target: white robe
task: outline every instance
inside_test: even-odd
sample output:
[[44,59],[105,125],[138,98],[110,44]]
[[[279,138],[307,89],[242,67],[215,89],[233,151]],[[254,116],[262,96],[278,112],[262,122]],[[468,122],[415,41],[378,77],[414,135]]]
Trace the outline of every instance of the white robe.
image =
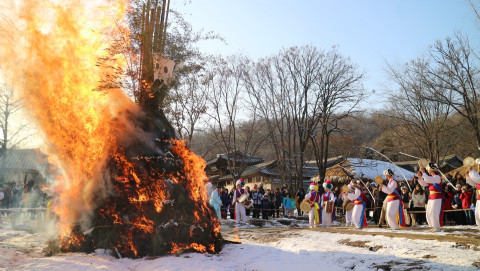
[[[426,210],[426,219],[429,226],[435,229],[441,229],[440,218],[440,214],[442,207],[442,199],[429,199]],[[423,172],[422,177],[423,178],[419,178],[419,182],[422,186],[427,187],[431,184],[435,184],[436,183],[441,184],[441,178],[439,175],[429,176]]]
[[[309,224],[311,228],[319,226],[317,225],[319,224],[315,223],[315,207],[311,207],[311,208],[308,214],[309,220]],[[306,194],[305,199],[310,199],[311,195],[311,192],[310,192]],[[317,194],[318,196],[318,192],[316,192]],[[319,197],[320,199],[320,196]]]
[[[480,176],[475,170],[471,170],[466,178],[467,183],[469,183],[475,190],[480,181]],[[478,195],[477,195],[477,199],[475,209],[475,217],[476,225],[480,227],[480,200],[478,200]],[[480,191],[477,191],[477,194],[480,192]]]
[[[325,203],[323,199],[324,198],[322,194],[321,198],[322,214],[322,226],[325,227],[330,227],[332,222],[332,213],[326,213]],[[330,191],[325,193],[329,194],[330,201],[335,202],[336,198],[333,193],[333,192]]]
[[[354,205],[354,207],[352,210],[351,218],[354,226],[358,229],[361,228],[362,213],[364,213],[363,205]],[[360,189],[356,188],[355,191],[355,193],[349,193],[347,194],[347,198],[354,202],[354,201],[360,197],[361,193]]]
[[[353,225],[352,224],[352,215],[353,209],[349,210],[351,211],[347,211],[345,210],[346,227],[347,226]],[[347,194],[346,196],[344,193],[344,199],[349,199]]]
[[[237,200],[236,195],[236,190],[235,190],[233,198],[233,202],[235,202],[235,215],[236,223],[240,223],[240,220],[242,220],[242,222],[247,222],[246,212],[245,205],[242,203],[235,201]],[[245,189],[244,188],[245,194],[249,195],[248,191]]]
[[[387,222],[390,228],[395,229],[399,229],[399,226],[397,221],[396,220],[398,213],[399,209],[400,201],[399,199],[391,201],[388,201],[388,197],[387,200],[386,198],[387,202],[386,214]],[[382,187],[382,191],[388,195],[392,193],[397,189],[398,192],[398,185],[396,181],[392,179],[390,179],[387,186],[383,185]]]

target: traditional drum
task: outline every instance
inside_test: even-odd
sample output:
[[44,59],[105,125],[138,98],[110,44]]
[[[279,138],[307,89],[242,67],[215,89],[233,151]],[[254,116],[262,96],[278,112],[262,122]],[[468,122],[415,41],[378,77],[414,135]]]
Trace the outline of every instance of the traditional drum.
[[375,183],[377,183],[379,185],[383,183],[383,178],[380,176],[376,176],[375,179]]
[[467,157],[463,160],[463,164],[466,166],[473,166],[475,163],[475,159],[472,157]]
[[352,202],[350,202],[346,204],[344,208],[346,212],[347,211],[351,211],[354,207],[354,203]]
[[301,211],[302,211],[306,213],[310,211],[311,209],[310,203],[306,200],[305,200],[301,202],[300,207]]
[[325,204],[325,212],[328,213],[332,213],[334,208],[334,205],[332,201],[326,201]]
[[418,163],[420,167],[425,168],[429,165],[429,161],[423,158],[419,160]]
[[243,203],[248,197],[248,195],[247,194],[243,194],[238,198],[238,202]]
[[349,187],[347,185],[343,185],[342,187],[342,191],[345,193],[349,192]]

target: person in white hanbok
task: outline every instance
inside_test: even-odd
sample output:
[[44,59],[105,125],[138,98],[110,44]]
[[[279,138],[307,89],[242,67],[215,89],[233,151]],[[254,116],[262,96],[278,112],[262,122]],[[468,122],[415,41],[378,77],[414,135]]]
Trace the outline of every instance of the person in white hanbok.
[[[466,182],[472,186],[473,188],[477,190],[477,198],[475,206],[476,206],[475,211],[475,219],[476,225],[480,227],[480,209],[479,211],[480,205],[480,174],[479,174],[470,166],[467,171],[466,176]],[[476,159],[477,168],[478,167],[480,167],[480,159]]]
[[406,225],[404,216],[403,211],[403,202],[402,204],[399,188],[397,181],[393,179],[394,174],[392,170],[388,169],[383,172],[388,182],[386,186],[380,183],[380,190],[389,195],[387,197],[385,200],[387,200],[386,215],[388,225],[393,229],[398,230],[400,226],[405,227]]
[[418,178],[419,184],[425,187],[428,187],[430,193],[426,210],[426,219],[429,226],[433,228],[434,231],[439,231],[443,224],[443,203],[444,199],[443,186],[441,178],[437,173],[438,169],[434,163],[430,163],[427,167],[428,174],[426,174],[425,169],[421,167],[418,173]]

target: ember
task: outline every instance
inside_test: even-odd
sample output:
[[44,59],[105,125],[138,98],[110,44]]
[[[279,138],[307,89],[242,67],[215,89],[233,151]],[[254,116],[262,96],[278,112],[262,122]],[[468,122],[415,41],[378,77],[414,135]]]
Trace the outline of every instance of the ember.
[[[124,64],[121,57],[114,58],[109,65],[99,65],[98,60],[107,57],[108,49],[119,29],[125,31],[122,21],[127,8],[123,0],[98,1],[76,0],[52,1],[25,0],[21,2],[11,1],[7,16],[14,22],[19,22],[20,31],[0,50],[5,78],[15,78],[14,86],[23,94],[30,110],[46,138],[48,151],[63,171],[64,175],[56,180],[53,209],[58,218],[59,242],[61,250],[90,252],[97,248],[108,248],[124,257],[141,257],[149,255],[162,255],[179,251],[218,252],[221,247],[220,225],[206,201],[204,161],[186,148],[182,141],[175,139],[174,133],[162,112],[154,111],[144,112],[118,89],[101,89],[101,81],[106,77],[113,77],[112,72]],[[11,26],[8,22],[0,26],[5,29]],[[110,39],[105,39],[105,33],[109,35]]]
[[[204,171],[205,162],[185,147],[185,142],[163,136],[166,132],[160,121],[153,120],[143,113],[133,114],[129,112],[129,124],[137,128],[128,132],[128,127],[121,126],[117,127],[118,131],[123,131],[122,135],[111,154],[106,168],[111,176],[113,190],[94,211],[90,234],[84,234],[79,223],[70,235],[62,239],[63,248],[67,251],[92,251],[97,247],[116,248],[122,256],[133,257],[141,257],[149,255],[160,255],[180,251],[217,252],[221,247],[220,226],[213,213],[206,203],[206,194],[203,183],[206,178]],[[146,141],[143,136],[138,136],[140,127],[144,127],[142,135],[148,134],[158,136]]]

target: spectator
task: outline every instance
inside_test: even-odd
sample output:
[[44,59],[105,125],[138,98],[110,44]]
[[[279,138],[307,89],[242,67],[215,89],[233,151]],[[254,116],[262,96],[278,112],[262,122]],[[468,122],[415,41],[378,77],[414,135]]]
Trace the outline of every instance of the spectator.
[[[379,210],[381,210],[378,223],[378,225],[381,229],[383,226],[381,225],[385,224],[386,220],[386,209],[388,202],[388,198],[389,197],[385,196],[381,202],[382,202],[382,208]],[[386,193],[379,193],[382,195],[387,195]]]
[[465,182],[466,184],[464,177],[459,173],[461,172],[457,172],[455,175],[454,179],[453,179],[455,183],[456,184],[460,184],[461,186],[465,185]]
[[12,190],[12,206],[13,208],[17,208],[20,207],[20,202],[22,201],[24,190],[20,183],[16,183],[16,185]]
[[286,195],[283,199],[283,208],[285,212],[285,216],[289,216],[287,217],[290,218],[294,215],[295,203],[294,198],[292,202],[292,200],[291,196],[289,192],[288,191]]
[[262,210],[262,218],[266,220],[268,220],[268,218],[270,211],[271,205],[271,201],[269,195],[268,196],[269,191],[267,191],[267,192],[263,197],[261,204]]
[[269,189],[267,189],[266,193],[264,196],[265,198],[265,195],[267,196],[270,202],[269,211],[269,217],[273,217],[274,216],[274,212],[275,196],[273,192]]
[[466,218],[466,224],[469,225],[473,225],[475,221],[474,220],[474,215],[472,211],[470,208],[472,195],[472,191],[469,191],[468,187],[467,186],[463,186],[462,189],[462,195],[461,193],[460,198],[462,201],[462,208],[468,210],[464,210]]
[[[411,196],[413,203],[413,211],[425,212],[425,206],[426,196],[424,191],[422,187],[417,183],[411,195]],[[425,213],[414,213],[416,214],[411,214],[412,222],[412,226],[418,225],[422,225],[425,221],[426,220],[425,215]]]
[[342,196],[340,195],[337,197],[336,197],[334,205],[336,207],[335,212],[337,218],[343,213],[344,213],[343,207],[344,201]]
[[230,203],[231,203],[229,208],[230,216],[231,219],[235,219],[235,203],[233,202],[233,198],[235,190],[235,188],[231,189],[231,190],[229,194]]
[[5,201],[4,198],[4,187],[2,182],[0,182],[0,203],[2,207],[4,202]]
[[340,190],[338,186],[335,187],[333,192],[336,198],[338,198],[340,194]]
[[259,186],[260,192],[262,195],[265,195],[265,191],[263,187],[263,183],[262,182]]
[[[281,193],[279,188],[276,188],[275,193],[275,203],[274,208],[276,213],[276,217],[279,218],[279,211],[283,202],[283,198],[284,198]],[[274,215],[273,217],[275,217]]]
[[[246,186],[246,189],[249,195],[249,199],[253,200],[253,192],[252,194],[249,186]],[[247,217],[250,216],[250,210],[252,209],[248,208],[246,210],[246,215]]]
[[[456,185],[456,190],[454,191],[454,195],[452,199],[452,208],[455,209],[462,209],[462,199],[461,201],[460,196],[462,193],[461,188],[462,190],[462,186],[459,182]],[[455,220],[456,225],[465,225],[466,221],[465,212],[457,211],[454,212]]]
[[[283,194],[282,192],[283,200],[282,202],[283,206],[282,211],[283,217],[289,216],[288,215],[287,213],[286,215],[285,202],[285,197],[286,199],[287,195],[290,195],[290,193],[288,189],[286,189],[285,189]],[[290,199],[290,196],[289,197]]]
[[288,185],[285,183],[284,183],[281,189],[282,195],[284,198],[285,196],[287,192],[286,192],[288,189]]
[[2,204],[2,208],[7,209],[9,209],[11,207],[12,195],[11,185],[7,184],[5,185],[4,194],[4,198]]
[[254,206],[252,218],[259,218],[260,214],[260,211],[262,207],[262,204],[263,196],[260,191],[260,188],[257,188],[255,192],[254,192],[252,196],[253,202],[253,208]]
[[297,194],[296,193],[297,199],[297,206],[298,206],[297,210],[298,216],[304,215],[303,214],[303,213],[300,209],[300,205],[302,201],[303,201],[305,197],[305,193],[303,188],[301,188],[303,187],[299,188]]
[[324,184],[320,181],[318,181],[317,184],[318,189],[317,193],[320,195],[323,195],[325,192],[323,185]]
[[373,207],[373,219],[377,224],[379,219],[379,218],[382,206],[383,200],[382,202],[383,195],[387,195],[384,193],[380,193],[378,186],[375,182],[373,182],[369,185],[371,185],[371,190],[374,198]]
[[448,180],[447,183],[449,182],[453,184],[455,182],[453,176],[449,174],[446,174],[445,176],[447,179]]
[[297,208],[295,196],[294,198],[292,195],[291,200],[291,211],[290,211],[292,215],[293,218],[294,216],[294,212],[296,209]]
[[228,193],[228,189],[224,188],[221,195],[222,206],[221,210],[221,214],[223,219],[227,219],[227,211],[230,205],[231,205],[231,201],[230,197]]
[[405,218],[405,222],[407,225],[411,224],[410,218],[410,214],[408,212],[410,200],[411,199],[410,194],[407,187],[406,186],[402,186],[401,189],[401,196],[403,204],[403,209]]
[[[42,196],[42,192],[39,186],[40,185],[34,185],[28,190],[28,194],[27,192],[24,197],[25,205],[28,208],[35,208],[39,207],[41,202]],[[36,211],[32,210],[30,211],[31,217],[32,219],[36,219],[38,217],[38,213]]]
[[[445,195],[445,199],[443,203],[443,207],[444,211],[453,209],[452,204],[453,196],[454,198],[453,187],[449,184],[445,186],[445,190],[444,195]],[[453,225],[455,220],[455,216],[454,212],[445,212],[444,215],[444,225]]]

